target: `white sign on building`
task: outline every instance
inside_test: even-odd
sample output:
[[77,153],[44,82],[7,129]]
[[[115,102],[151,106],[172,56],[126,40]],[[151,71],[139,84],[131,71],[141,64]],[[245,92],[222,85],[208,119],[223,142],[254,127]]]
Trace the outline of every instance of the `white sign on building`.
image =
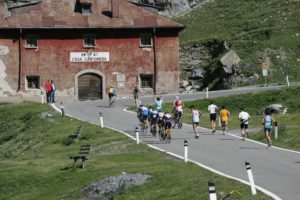
[[70,55],[70,62],[109,62],[109,52],[71,52]]

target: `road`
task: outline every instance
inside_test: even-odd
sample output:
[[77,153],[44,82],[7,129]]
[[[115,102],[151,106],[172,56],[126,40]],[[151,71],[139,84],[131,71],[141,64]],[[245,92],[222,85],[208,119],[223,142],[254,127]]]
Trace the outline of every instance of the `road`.
[[[141,135],[141,140],[145,143],[178,155],[183,155],[183,143],[186,139],[189,144],[189,159],[230,176],[247,181],[248,181],[245,165],[246,161],[251,163],[255,181],[257,185],[269,191],[284,200],[296,200],[300,199],[300,193],[299,189],[300,181],[300,153],[275,148],[267,149],[266,146],[249,140],[243,141],[239,138],[233,135],[212,134],[210,130],[204,129],[200,129],[200,139],[195,139],[190,125],[185,125],[180,129],[172,129],[172,144],[167,144],[161,143],[158,138],[153,138],[148,132],[148,135]],[[114,108],[108,108],[107,101],[84,101],[65,104],[66,113],[79,119],[93,123],[99,124],[99,112],[103,112],[104,124],[106,126],[124,132],[135,137],[135,129],[138,125],[138,121],[135,114],[129,112],[125,112],[124,109],[133,104],[132,98],[126,98],[122,99],[118,99]],[[214,97],[251,92],[259,90],[277,89],[281,87],[278,86],[270,88],[242,88],[231,90],[210,92],[209,96]],[[180,95],[183,100],[202,99],[207,95],[204,93],[197,93]],[[152,97],[146,96],[141,98],[144,104],[152,102]],[[173,101],[176,94],[171,94],[164,98],[168,102]]]

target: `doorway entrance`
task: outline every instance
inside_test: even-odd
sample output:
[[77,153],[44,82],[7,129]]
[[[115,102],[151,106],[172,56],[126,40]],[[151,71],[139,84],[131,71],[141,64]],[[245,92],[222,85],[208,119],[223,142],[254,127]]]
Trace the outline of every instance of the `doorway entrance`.
[[102,76],[99,75],[94,73],[84,73],[78,77],[78,99],[81,100],[96,100],[103,99],[103,81]]

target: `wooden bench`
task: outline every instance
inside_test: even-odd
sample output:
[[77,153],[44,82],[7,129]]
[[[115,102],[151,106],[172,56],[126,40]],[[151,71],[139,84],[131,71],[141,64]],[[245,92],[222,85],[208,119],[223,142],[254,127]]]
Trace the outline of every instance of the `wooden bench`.
[[74,134],[70,135],[69,134],[69,138],[71,138],[73,143],[75,143],[79,140],[81,132],[82,132],[82,126],[79,126],[75,132]]
[[81,167],[84,168],[85,168],[86,164],[86,160],[88,160],[88,157],[91,150],[91,145],[89,144],[87,145],[82,145],[81,144],[80,149],[77,155],[69,156],[71,157],[69,158],[74,160],[73,168],[74,167],[79,159],[80,161],[81,159],[82,163]]

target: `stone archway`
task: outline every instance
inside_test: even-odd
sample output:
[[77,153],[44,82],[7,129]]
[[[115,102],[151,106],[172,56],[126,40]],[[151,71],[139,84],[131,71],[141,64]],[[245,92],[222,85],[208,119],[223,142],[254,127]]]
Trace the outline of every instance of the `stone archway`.
[[104,98],[105,90],[105,78],[104,74],[97,70],[88,69],[80,72],[75,76],[75,88],[76,94],[75,94],[78,100],[100,100]]

